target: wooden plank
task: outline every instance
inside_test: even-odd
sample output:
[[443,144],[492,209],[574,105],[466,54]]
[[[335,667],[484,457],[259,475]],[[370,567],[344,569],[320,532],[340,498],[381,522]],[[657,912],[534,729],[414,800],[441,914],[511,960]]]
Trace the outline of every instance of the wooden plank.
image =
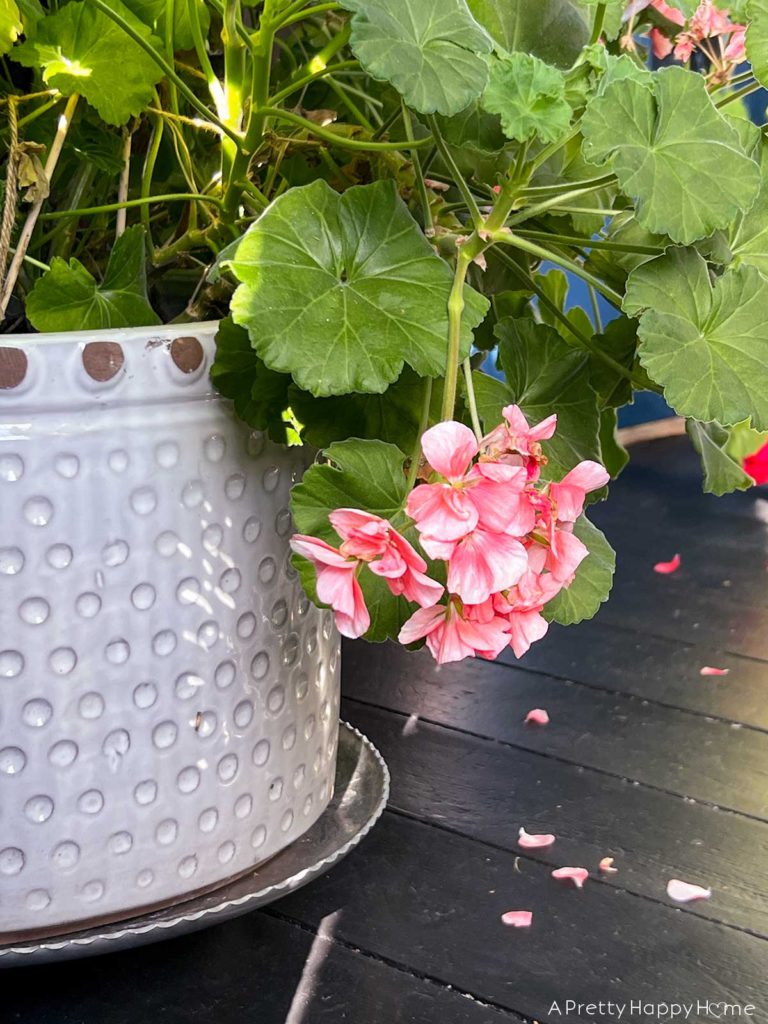
[[[705,642],[696,645],[639,634],[609,625],[600,614],[596,619],[570,627],[552,626],[548,635],[518,661],[509,649],[498,658],[507,664],[612,691],[629,694],[661,704],[768,730],[768,664],[728,654]],[[702,677],[699,673],[703,665],[728,668],[728,677]]]
[[701,588],[695,588],[672,576],[658,576],[669,583],[666,587],[650,585],[647,579],[628,578],[620,567],[611,598],[598,613],[602,624],[614,624],[644,634],[696,644],[703,640],[707,645],[738,655],[768,661],[768,610],[732,599],[723,600],[718,593]]
[[[349,701],[345,714],[379,746],[394,776],[391,806],[506,850],[553,865],[583,865],[595,873],[603,856],[614,856],[620,873],[605,876],[604,883],[650,899],[663,898],[666,881],[675,876],[712,887],[719,894],[711,901],[688,905],[686,911],[768,936],[768,864],[763,854],[768,847],[768,827],[763,823],[724,812],[570,766],[546,758],[419,721],[403,731],[407,718]],[[552,832],[559,838],[551,848],[525,852],[517,846],[520,826],[531,832]]]
[[[569,762],[760,818],[768,818],[768,734],[643,701],[621,694],[614,694],[476,659],[457,665],[436,666],[426,650],[410,653],[390,643],[371,654],[365,644],[348,644],[344,651],[343,670],[347,696],[484,736]],[[523,718],[532,707],[546,707],[552,719],[546,728],[525,725]]]
[[[135,1024],[143,1020],[174,1024],[385,1024],[416,1021],[431,1024],[519,1024],[523,1018],[482,1005],[446,987],[354,951],[328,937],[316,939],[313,930],[258,912],[197,934],[106,957],[7,972],[3,974],[3,1021],[24,1024]],[[332,932],[332,916],[322,929]]]
[[[762,1013],[768,1000],[765,966],[767,941],[590,880],[581,892],[552,881],[547,867],[389,812],[351,857],[314,884],[279,902],[280,912],[314,927],[325,915],[338,911],[336,934],[344,941],[389,960],[409,962],[416,970],[490,1002],[551,1024],[595,1024],[595,1020],[617,1021],[616,1013],[602,1017],[585,1009],[564,1013],[565,1001],[690,1001],[705,1000],[755,1005]],[[507,909],[533,909],[535,922],[529,930],[504,928],[499,917]],[[510,801],[496,808],[500,818],[509,815]],[[704,1013],[694,1013],[689,1020],[705,1021]],[[635,1019],[669,1019],[645,1014]],[[460,775],[461,764],[454,764],[452,772]],[[560,1013],[551,1006],[557,999]]]

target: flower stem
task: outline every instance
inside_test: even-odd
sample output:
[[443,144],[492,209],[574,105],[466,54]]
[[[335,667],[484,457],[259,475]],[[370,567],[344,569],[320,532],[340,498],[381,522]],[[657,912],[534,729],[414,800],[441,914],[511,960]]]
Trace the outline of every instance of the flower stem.
[[[475,228],[480,229],[484,227],[483,219],[473,195],[442,136],[435,115],[427,115],[427,121],[435,143],[442,158],[449,170],[453,179],[462,195],[469,211]],[[426,140],[419,140],[414,145],[424,143]]]
[[473,381],[471,362],[468,356],[462,363],[464,375],[468,402],[472,425],[476,437],[479,443],[482,439],[483,433],[479,418]]
[[[418,150],[414,148],[411,152],[411,158],[415,173],[416,185],[422,207],[425,231],[433,231],[433,221],[431,209]],[[410,113],[405,102],[401,98],[401,106],[404,129],[409,143],[413,142],[414,138]]]
[[556,234],[552,234],[548,232],[523,229],[518,229],[514,234],[534,240],[549,241],[556,244],[570,245],[586,249],[600,249],[608,251],[655,256],[663,254],[665,248],[657,246],[633,245],[614,242],[607,240]]
[[421,416],[416,440],[412,454],[406,484],[408,494],[413,489],[418,473],[421,457],[421,438],[428,426],[433,383],[432,378],[425,377],[423,387],[423,396]]
[[596,44],[599,41],[603,28],[607,5],[606,3],[598,3],[596,10],[592,30],[588,45]]
[[739,100],[755,92],[763,87],[760,82],[755,81],[741,88],[731,92],[722,99],[715,103],[715,107],[719,109],[734,101]]
[[461,340],[461,320],[464,307],[464,285],[469,265],[473,257],[468,251],[468,246],[463,246],[458,253],[453,283],[448,302],[448,341],[443,398],[441,410],[441,420],[449,420],[453,418],[457,387]]
[[209,203],[220,207],[223,201],[218,197],[200,194],[186,193],[173,193],[171,194],[145,196],[120,202],[111,203],[85,208],[64,210],[49,212],[41,215],[40,220],[56,220],[64,218],[85,216],[113,212],[149,204],[177,201],[189,202],[194,201]]
[[540,259],[550,261],[563,267],[593,286],[613,305],[620,310],[622,303],[622,296],[588,271],[576,261],[538,245],[511,232],[505,230],[497,233],[492,241],[511,245]]

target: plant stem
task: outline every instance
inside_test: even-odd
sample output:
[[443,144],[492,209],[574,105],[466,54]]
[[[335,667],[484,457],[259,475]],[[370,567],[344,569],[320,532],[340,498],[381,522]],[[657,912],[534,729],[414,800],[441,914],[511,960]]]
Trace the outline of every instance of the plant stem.
[[508,267],[529,290],[535,293],[539,301],[573,336],[583,350],[589,353],[609,367],[621,377],[634,383],[631,371],[619,363],[606,353],[569,320],[567,316],[546,294],[536,283],[532,276],[521,267],[506,253],[499,249],[495,249],[496,256]]
[[624,253],[638,254],[656,256],[663,254],[664,248],[656,246],[630,245],[604,240],[556,234],[552,234],[548,232],[523,229],[518,229],[515,234],[527,238],[574,246],[587,249],[591,248]]
[[[131,145],[132,139],[131,132],[125,128],[123,143],[123,166],[120,177],[118,189],[118,203],[125,204],[127,200],[130,172]],[[115,231],[116,240],[124,233],[127,221],[127,208],[123,205],[117,212]]]
[[730,80],[718,83],[711,89],[711,93],[714,93],[728,87],[732,87],[740,85],[750,80],[755,76],[751,69],[732,77]]
[[549,209],[557,207],[561,204],[588,194],[600,189],[603,185],[584,188],[575,188],[568,192],[553,196],[531,206],[522,208],[508,219],[507,224],[513,226],[530,219]]
[[558,265],[580,277],[586,282],[592,285],[613,305],[621,311],[622,297],[616,291],[605,284],[575,261],[538,245],[511,232],[502,234],[500,231],[493,240],[511,245],[543,260],[547,260]]
[[462,363],[464,375],[471,420],[473,429],[478,442],[482,440],[483,432],[478,413],[474,389],[471,362],[468,356]]
[[341,10],[340,4],[333,2],[328,2],[315,5],[311,7],[300,10],[281,21],[279,27],[284,28],[298,21],[305,20],[318,14]]
[[[432,136],[440,154],[465,201],[475,228],[479,230],[483,228],[484,222],[474,198],[441,134],[435,115],[431,114],[426,117]],[[415,145],[423,143],[427,140],[419,140]]]
[[[15,253],[4,282],[2,297],[0,301],[0,321],[4,317],[38,218],[45,200],[41,198],[36,201],[29,211],[17,243]],[[69,97],[63,114],[59,117],[56,134],[50,148],[45,167],[45,175],[49,183],[52,178],[79,99],[79,94],[75,93]]]
[[19,119],[18,126],[21,128],[31,123],[39,117],[58,104],[65,97],[57,95],[30,113]]
[[111,9],[105,0],[85,0],[100,10],[119,26],[135,43],[141,47],[164,72],[169,80],[188,101],[203,117],[211,121],[240,148],[242,141],[239,135],[235,132],[211,111],[205,105],[184,82],[176,72],[171,63],[161,54],[115,10]]
[[422,408],[416,441],[412,454],[406,484],[408,494],[413,489],[417,477],[421,459],[421,439],[428,426],[433,382],[431,377],[424,378]]
[[[419,154],[417,149],[411,149],[411,159],[414,167],[417,189],[422,207],[425,231],[431,232],[434,226],[429,198],[427,191]],[[401,108],[405,134],[410,144],[414,139],[411,117],[405,101],[401,99]]]
[[218,197],[201,194],[189,193],[173,193],[167,194],[146,196],[119,202],[84,208],[49,212],[41,215],[40,220],[56,220],[69,217],[78,217],[112,212],[142,206],[149,204],[177,201],[189,202],[194,201],[206,203],[221,207],[223,201]]
[[441,412],[441,420],[452,420],[454,412],[460,357],[461,335],[461,321],[464,308],[464,285],[467,273],[472,257],[466,246],[459,249],[452,287],[448,301],[448,338],[443,397]]
[[755,81],[747,85],[728,94],[722,99],[715,103],[715,108],[720,109],[734,101],[739,100],[757,91],[763,87],[760,82]]
[[606,3],[599,3],[596,8],[592,30],[588,45],[596,44],[599,41],[603,28],[607,5]]
[[591,307],[592,307],[593,319],[596,332],[602,333],[603,329],[598,300],[596,291],[593,285],[588,285]]
[[337,72],[357,67],[359,63],[353,59],[326,66],[293,81],[269,98],[268,105],[272,107],[276,106],[293,93],[310,84],[314,81]]
[[360,151],[389,151],[406,150],[414,148],[424,148],[432,143],[432,137],[428,136],[410,142],[406,140],[387,142],[378,142],[344,137],[290,111],[266,106],[253,111],[256,115],[272,117],[276,120],[283,120],[301,127],[319,138],[343,148]]
[[[155,117],[152,127],[152,132],[146,154],[142,171],[140,194],[145,200],[149,199],[155,165],[162,140],[163,130],[163,120]],[[140,210],[140,217],[146,233],[146,244],[150,253],[153,249],[149,206],[147,202]]]
[[543,199],[553,195],[559,195],[576,189],[593,191],[616,182],[615,174],[605,174],[594,178],[557,185],[543,186],[531,186],[521,190],[521,195],[527,198]]

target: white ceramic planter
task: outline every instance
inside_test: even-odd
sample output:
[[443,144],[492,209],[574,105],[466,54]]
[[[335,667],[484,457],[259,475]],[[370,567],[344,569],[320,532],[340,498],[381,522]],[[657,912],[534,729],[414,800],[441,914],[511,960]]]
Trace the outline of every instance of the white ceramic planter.
[[338,725],[338,639],[329,614],[315,609],[303,594],[289,560],[289,488],[305,466],[302,450],[283,449],[242,427],[208,382],[216,324],[64,335],[0,337],[0,942],[18,933],[53,933],[102,919],[118,918],[210,888],[270,857],[300,836],[324,810],[332,793]]

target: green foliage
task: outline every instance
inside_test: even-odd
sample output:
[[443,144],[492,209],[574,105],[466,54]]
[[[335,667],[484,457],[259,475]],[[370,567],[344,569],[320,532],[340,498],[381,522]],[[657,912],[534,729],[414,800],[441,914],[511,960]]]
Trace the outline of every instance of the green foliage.
[[[625,0],[344,0],[339,6],[278,0],[175,0],[58,0],[0,0],[0,48],[8,95],[0,143],[9,146],[16,113],[19,145],[2,162],[19,170],[19,189],[3,190],[4,216],[13,221],[8,266],[17,280],[4,329],[21,322],[47,332],[151,324],[164,320],[221,320],[212,380],[243,420],[281,442],[300,440],[327,453],[295,491],[298,527],[335,541],[326,516],[337,505],[355,505],[390,517],[416,540],[402,510],[421,427],[449,417],[493,429],[505,404],[518,403],[532,423],[556,411],[559,431],[545,447],[544,481],[558,478],[583,459],[601,460],[615,477],[628,459],[616,436],[617,411],[641,389],[662,392],[682,416],[702,460],[705,489],[717,494],[751,485],[740,460],[768,428],[768,147],[745,115],[726,58],[711,68],[651,70],[623,43]],[[583,519],[575,527],[592,551],[572,585],[547,612],[562,623],[592,615],[611,587],[612,554],[600,532]],[[768,0],[716,0],[749,26],[747,48],[755,76],[768,87]],[[369,572],[365,584],[375,640],[394,635],[410,609]],[[633,14],[633,33],[678,28],[650,4]],[[596,300],[583,310],[567,292],[573,274],[586,279]],[[499,380],[477,369],[498,344]],[[603,327],[598,295],[623,313]],[[477,406],[460,365],[470,352]],[[304,562],[299,569],[310,594],[314,571]],[[699,0],[680,0],[678,7],[690,18]]]
[[475,386],[480,414],[487,431],[501,421],[501,409],[511,403],[518,404],[531,424],[538,422],[554,412],[558,415],[558,428],[554,437],[543,445],[548,462],[543,471],[544,479],[558,479],[583,459],[600,460],[599,432],[600,426],[596,396],[590,384],[588,355],[572,348],[549,326],[526,319],[504,319],[496,326],[496,334],[499,341],[499,366],[505,372],[506,383],[480,373],[475,373]]
[[142,226],[135,226],[128,229],[115,243],[107,264],[103,282],[100,286],[89,271],[75,257],[67,261],[59,257],[53,259],[50,271],[38,280],[27,298],[27,316],[34,327],[41,331],[69,331],[152,325],[161,322],[149,303],[146,290],[144,234]]
[[562,72],[535,57],[519,53],[512,53],[492,62],[489,83],[482,102],[486,110],[501,116],[501,124],[508,138],[521,142],[527,142],[537,136],[545,142],[554,142],[568,130],[573,111],[565,98],[565,78]]
[[[180,50],[191,50],[194,46],[194,34],[192,26],[192,17],[199,20],[202,36],[207,35],[210,22],[210,12],[204,0],[175,0],[173,8],[173,39],[175,47]],[[157,36],[164,38],[166,31],[166,18],[169,5],[167,0],[124,0],[125,5],[133,14],[154,31]]]
[[344,7],[353,12],[351,46],[361,63],[373,77],[390,82],[412,108],[422,113],[456,114],[480,95],[487,81],[487,65],[482,55],[490,52],[492,40],[473,18],[464,0],[343,0]]
[[583,515],[574,524],[574,534],[586,545],[590,553],[577,569],[574,582],[546,605],[543,613],[546,620],[564,625],[571,625],[593,617],[608,598],[612,585],[616,561],[615,553],[602,532]]
[[568,0],[538,0],[534,3],[529,0],[468,0],[469,7],[477,20],[485,27],[501,50],[529,53],[561,68],[569,67],[578,56],[589,35],[585,20]]
[[[340,196],[320,181],[285,194],[266,211],[244,238],[230,264],[240,284],[231,304],[234,321],[247,328],[256,351],[269,368],[291,374],[298,386],[318,397],[352,392],[380,393],[399,376],[406,361],[420,376],[440,376],[445,368],[446,309],[452,276],[446,264],[436,257],[389,181],[350,189]],[[472,327],[478,324],[487,310],[487,300],[468,289],[462,353],[468,354]]]
[[[28,67],[39,68],[45,83],[66,95],[80,93],[93,105],[103,119],[110,124],[122,125],[149,105],[155,85],[163,76],[154,61],[108,17],[85,0],[73,0],[39,22],[33,37],[14,49],[13,59]],[[152,35],[148,28],[127,9],[120,0],[110,0],[110,6],[128,22],[143,38],[157,46],[162,45]]]
[[289,408],[288,392],[291,381],[290,376],[268,369],[253,350],[247,332],[232,321],[231,317],[227,317],[220,322],[216,340],[216,359],[211,369],[211,380],[222,394],[233,401],[237,415],[255,429],[268,431],[270,437],[277,442],[286,442],[286,424],[282,414]]
[[689,418],[685,426],[694,446],[701,456],[704,475],[704,491],[718,495],[738,490],[744,490],[754,485],[754,480],[742,469],[741,462],[734,457],[729,450],[729,444],[731,432],[718,423],[702,423]]
[[5,54],[10,50],[23,30],[23,26],[19,9],[14,0],[0,0],[0,54]]
[[744,152],[737,132],[714,106],[700,75],[672,66],[647,77],[647,82],[628,78],[613,82],[590,101],[582,125],[586,158],[612,167],[626,196],[636,201],[636,217],[647,230],[665,233],[676,242],[690,243],[730,224],[733,218],[750,207],[760,186],[759,166]]
[[667,399],[678,413],[706,422],[716,421],[728,427],[749,418],[757,429],[768,429],[768,326],[764,313],[768,303],[768,282],[753,265],[729,269],[712,284],[705,259],[694,250],[678,248],[639,267],[630,274],[623,308],[629,315],[639,315],[640,359],[652,379],[662,385]]

